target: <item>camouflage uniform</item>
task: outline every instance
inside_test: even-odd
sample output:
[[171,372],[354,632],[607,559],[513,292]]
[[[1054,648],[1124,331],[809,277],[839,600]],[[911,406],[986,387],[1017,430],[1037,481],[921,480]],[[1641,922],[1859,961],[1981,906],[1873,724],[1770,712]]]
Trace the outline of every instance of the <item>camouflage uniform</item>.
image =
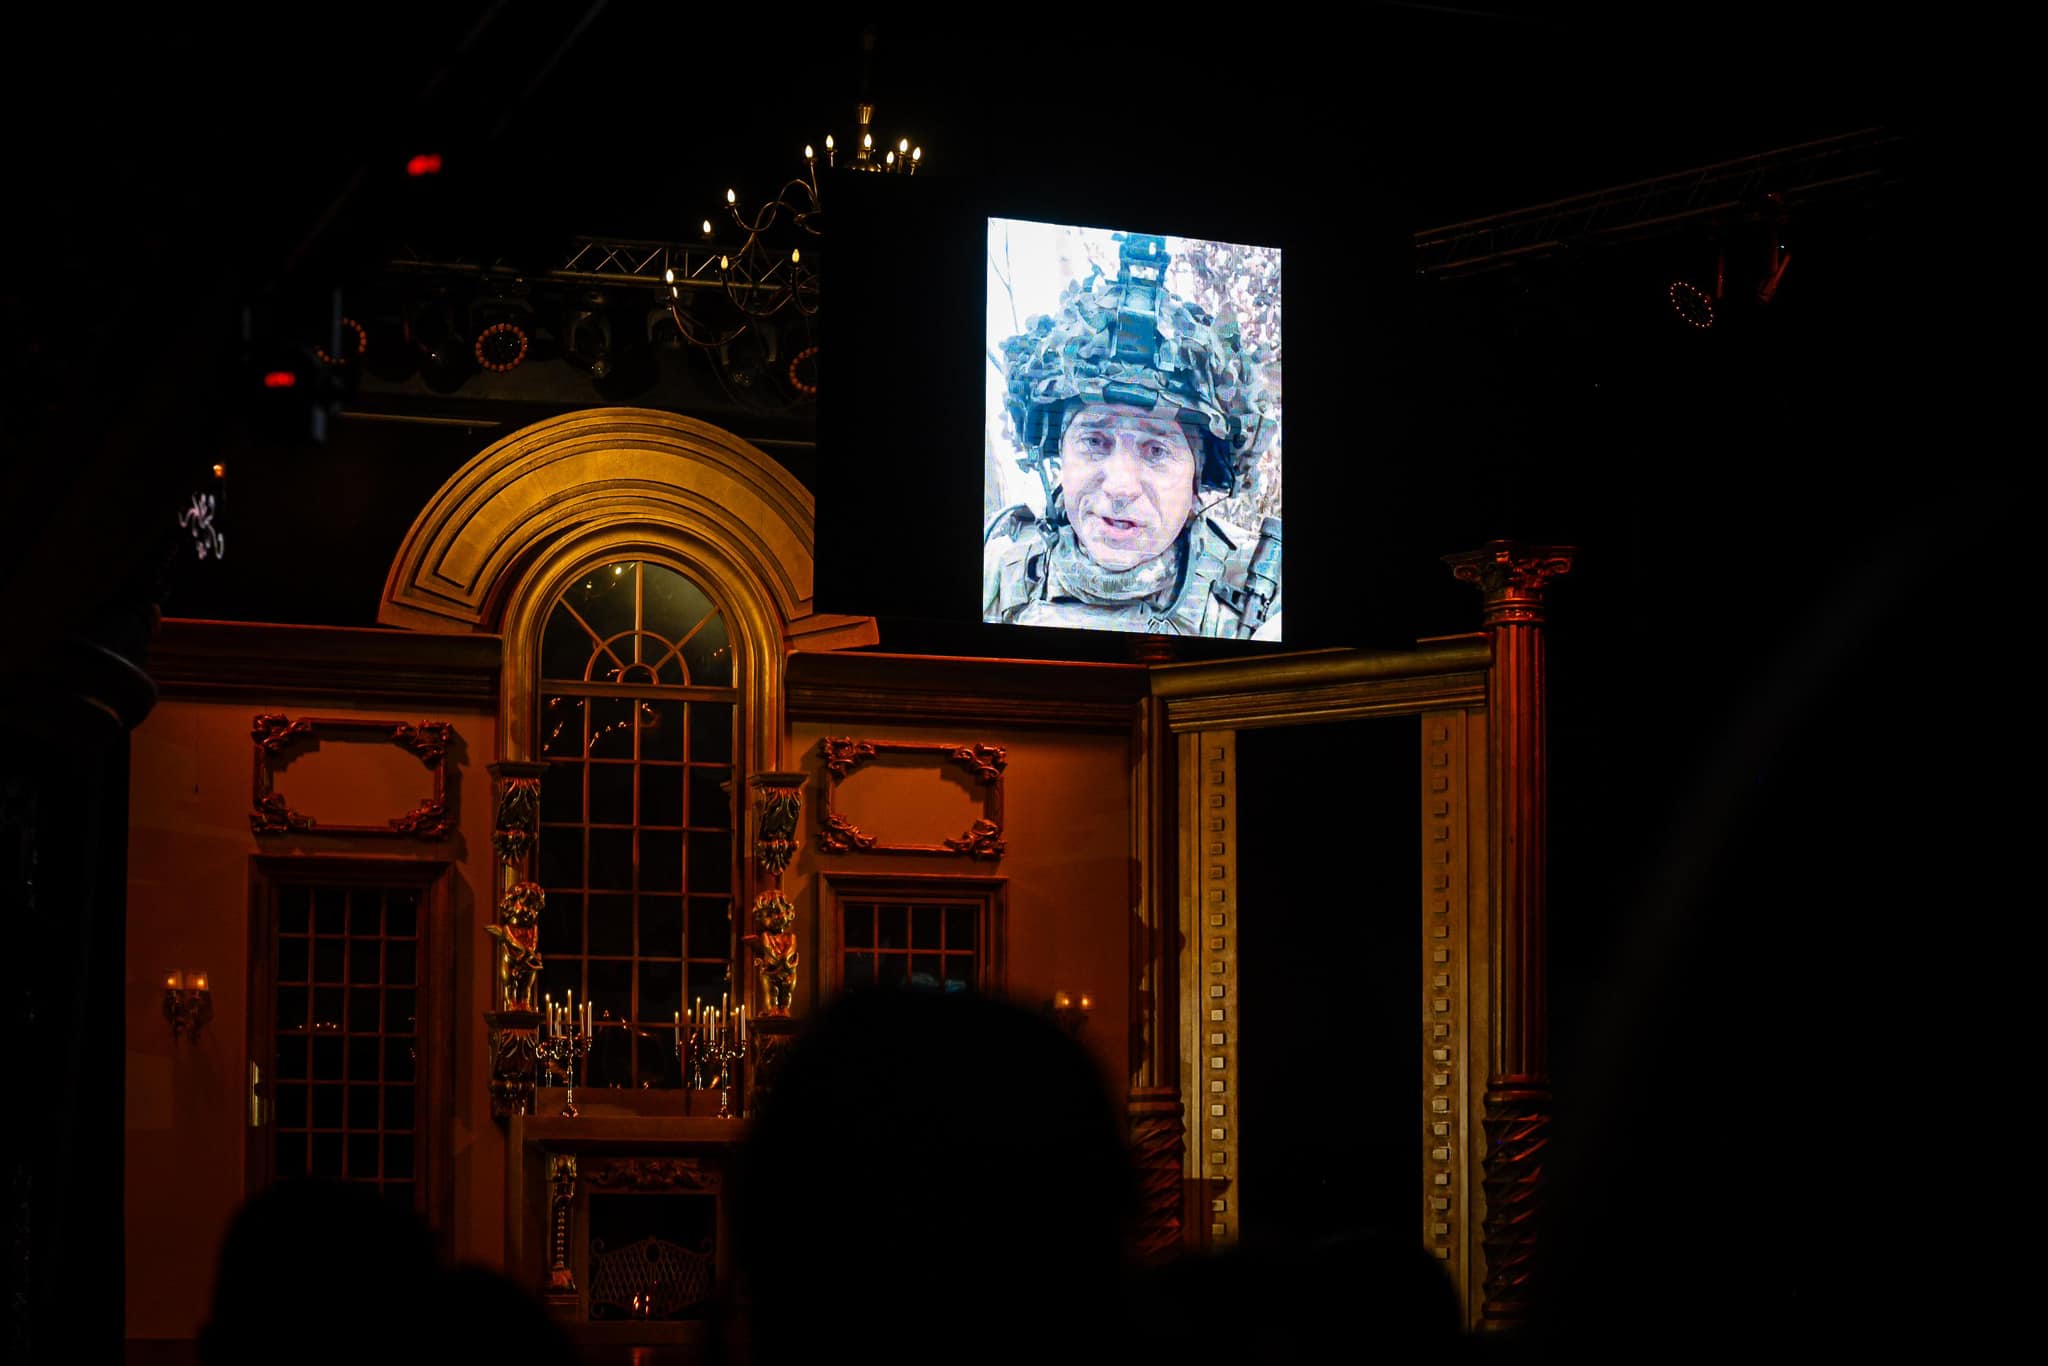
[[1277,421],[1256,348],[1246,344],[1233,318],[1216,319],[1164,289],[1167,254],[1159,237],[1119,234],[1121,267],[1114,282],[1095,272],[1066,286],[1057,316],[1040,315],[1003,343],[1007,416],[1023,453],[1019,467],[1039,474],[1049,512],[1042,520],[1021,503],[999,514],[985,532],[984,617],[987,621],[1208,636],[1278,638],[1280,522],[1269,517],[1258,535],[1197,509],[1169,548],[1153,560],[1119,572],[1095,565],[1077,539],[1052,472],[1068,422],[1088,404],[1120,404],[1150,411],[1163,402],[1175,408],[1196,463],[1197,492],[1233,495],[1275,434]]

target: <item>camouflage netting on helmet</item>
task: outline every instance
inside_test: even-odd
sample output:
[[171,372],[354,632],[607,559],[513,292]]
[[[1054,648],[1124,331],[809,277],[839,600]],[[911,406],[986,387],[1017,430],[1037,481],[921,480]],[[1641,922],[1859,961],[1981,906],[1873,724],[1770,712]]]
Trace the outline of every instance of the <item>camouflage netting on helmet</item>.
[[1150,239],[1126,239],[1124,271],[1112,281],[1096,266],[1085,281],[1070,281],[1062,292],[1059,313],[1032,317],[1024,331],[1003,341],[1007,413],[1024,455],[1018,466],[1029,471],[1058,455],[1065,417],[1082,403],[1103,402],[1149,407],[1163,400],[1181,407],[1183,423],[1205,438],[1200,484],[1230,494],[1240,487],[1277,430],[1274,399],[1264,379],[1262,350],[1244,337],[1234,317],[1219,320],[1159,284],[1168,258],[1155,248],[1156,275],[1147,261],[1143,276],[1132,271],[1133,245]]

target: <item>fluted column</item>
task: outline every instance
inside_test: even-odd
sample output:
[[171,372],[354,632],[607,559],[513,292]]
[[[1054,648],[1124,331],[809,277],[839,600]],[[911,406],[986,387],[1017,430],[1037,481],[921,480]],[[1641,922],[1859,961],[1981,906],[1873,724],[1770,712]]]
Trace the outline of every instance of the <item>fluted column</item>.
[[1545,728],[1544,593],[1550,581],[1570,571],[1575,549],[1494,541],[1475,551],[1445,558],[1456,578],[1480,588],[1492,654],[1488,691],[1489,864],[1491,869],[1492,1027],[1485,1098],[1482,1245],[1486,1262],[1481,1322],[1490,1329],[1511,1326],[1528,1316],[1532,1274],[1540,1249],[1544,1162],[1553,1108],[1548,1069],[1546,929],[1547,762]]

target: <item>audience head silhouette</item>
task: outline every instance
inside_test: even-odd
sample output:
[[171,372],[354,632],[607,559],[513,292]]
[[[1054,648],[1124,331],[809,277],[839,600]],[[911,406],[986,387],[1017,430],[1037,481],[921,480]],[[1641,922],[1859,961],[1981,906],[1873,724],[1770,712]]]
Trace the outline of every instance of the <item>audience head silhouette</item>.
[[1107,1355],[1121,1281],[1121,1255],[1134,1196],[1120,1125],[1092,1058],[1046,1018],[984,998],[905,991],[872,991],[847,996],[822,1011],[792,1044],[744,1149],[735,1190],[737,1251],[751,1299],[753,1352],[760,1366],[802,1360],[837,1343],[864,1342],[893,1360],[1063,1360]]

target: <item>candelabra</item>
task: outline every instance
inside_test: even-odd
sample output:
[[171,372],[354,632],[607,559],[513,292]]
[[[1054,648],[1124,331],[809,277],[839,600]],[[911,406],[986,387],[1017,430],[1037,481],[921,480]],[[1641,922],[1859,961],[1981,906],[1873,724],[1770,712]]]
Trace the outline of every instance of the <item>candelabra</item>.
[[716,1066],[716,1084],[720,1097],[718,1118],[732,1118],[736,1115],[731,1102],[735,1077],[735,1065],[741,1062],[746,1054],[744,1038],[736,1038],[728,1034],[715,1039],[709,1044],[710,1059]]
[[545,1010],[545,1030],[535,1049],[543,1075],[550,1078],[558,1076],[564,1080],[565,1096],[561,1117],[574,1119],[579,1113],[573,1094],[590,1047],[593,1023],[588,1002],[579,1011],[573,1004],[557,1007],[549,1001]]
[[681,1014],[676,1019],[674,1049],[687,1086],[692,1090],[706,1089],[706,1083],[720,1092],[719,1118],[733,1118],[732,1091],[735,1081],[735,1065],[744,1060],[746,1049],[746,1030],[743,1010],[729,1018],[718,1012],[692,1016],[693,1022],[687,1030],[683,1027]]

